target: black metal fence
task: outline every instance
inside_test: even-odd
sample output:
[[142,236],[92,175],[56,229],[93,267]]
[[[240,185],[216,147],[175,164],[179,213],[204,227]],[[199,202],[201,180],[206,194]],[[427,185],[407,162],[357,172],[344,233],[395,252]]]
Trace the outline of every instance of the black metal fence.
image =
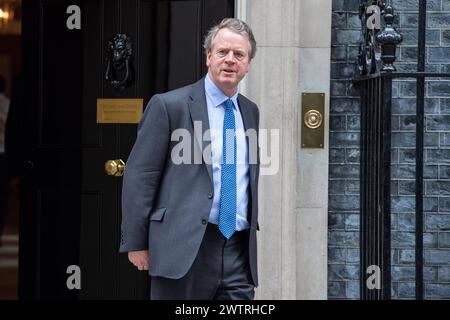
[[[423,299],[423,170],[425,78],[450,77],[450,73],[435,73],[425,72],[427,0],[419,0],[418,43],[417,72],[396,72],[394,65],[397,45],[402,41],[402,36],[393,27],[394,11],[391,1],[360,1],[360,12],[362,36],[358,58],[358,71],[354,81],[360,90],[361,104],[361,147],[360,194],[361,198],[360,209],[360,238],[361,254],[360,293],[361,299],[391,299],[391,177],[390,173],[391,161],[391,121],[392,87],[393,79],[410,78],[416,79],[416,154],[415,211],[415,263],[416,299]],[[377,26],[377,14],[385,20],[383,26]]]

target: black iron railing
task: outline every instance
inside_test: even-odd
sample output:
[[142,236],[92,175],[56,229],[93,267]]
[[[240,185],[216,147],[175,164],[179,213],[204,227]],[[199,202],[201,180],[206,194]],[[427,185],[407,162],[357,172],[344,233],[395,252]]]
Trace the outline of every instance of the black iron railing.
[[[416,78],[416,169],[415,198],[416,202],[415,211],[416,222],[415,233],[415,263],[416,299],[423,299],[423,167],[425,78],[450,77],[450,73],[437,73],[425,72],[426,0],[419,0],[418,53],[417,72],[396,72],[395,63],[396,46],[402,41],[402,36],[393,28],[394,10],[390,1],[360,1],[360,12],[362,36],[357,63],[358,67],[354,81],[360,90],[361,104],[361,147],[360,194],[361,198],[360,209],[361,284],[360,289],[361,299],[391,299],[391,291],[391,182],[390,170],[391,162],[391,123],[392,83],[393,79],[408,78]],[[378,13],[384,20],[384,26],[376,26]]]

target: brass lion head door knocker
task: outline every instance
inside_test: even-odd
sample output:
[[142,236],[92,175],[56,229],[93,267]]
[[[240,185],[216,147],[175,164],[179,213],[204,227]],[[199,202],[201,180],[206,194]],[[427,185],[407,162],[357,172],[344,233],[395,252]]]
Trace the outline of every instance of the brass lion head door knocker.
[[105,78],[113,88],[119,91],[124,91],[131,83],[133,79],[132,58],[132,47],[131,38],[125,34],[116,34],[108,41],[107,60],[107,65]]

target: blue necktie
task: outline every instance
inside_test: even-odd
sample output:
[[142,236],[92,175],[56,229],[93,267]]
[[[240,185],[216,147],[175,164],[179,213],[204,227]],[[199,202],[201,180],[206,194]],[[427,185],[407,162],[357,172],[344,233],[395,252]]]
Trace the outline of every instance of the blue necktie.
[[223,126],[223,157],[221,175],[221,189],[220,198],[219,221],[219,229],[224,236],[229,240],[235,231],[236,223],[237,192],[236,179],[236,140],[235,129],[236,131],[235,120],[233,110],[233,103],[231,99],[225,101],[226,107]]

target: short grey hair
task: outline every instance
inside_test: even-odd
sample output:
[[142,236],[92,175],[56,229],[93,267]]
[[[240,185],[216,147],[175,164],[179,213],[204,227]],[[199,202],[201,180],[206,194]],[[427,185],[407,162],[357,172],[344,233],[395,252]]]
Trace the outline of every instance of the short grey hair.
[[205,38],[203,46],[205,50],[205,54],[211,51],[213,41],[217,35],[217,34],[221,29],[226,28],[238,34],[245,36],[249,41],[251,46],[249,56],[251,61],[255,55],[256,51],[256,42],[253,34],[251,29],[248,24],[241,20],[236,18],[225,18],[218,24],[212,27],[208,32]]

